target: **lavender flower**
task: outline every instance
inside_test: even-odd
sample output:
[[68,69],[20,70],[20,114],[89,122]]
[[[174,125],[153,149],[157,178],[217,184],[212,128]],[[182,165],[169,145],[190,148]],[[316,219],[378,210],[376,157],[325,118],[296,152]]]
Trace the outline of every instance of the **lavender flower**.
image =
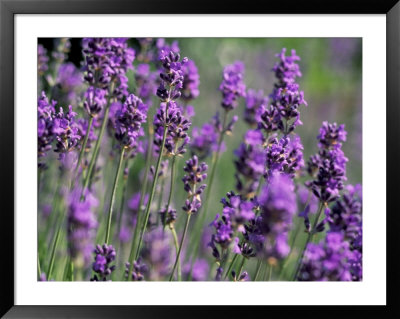
[[137,148],[138,142],[138,138],[144,134],[141,130],[141,125],[146,121],[147,113],[147,106],[143,104],[141,100],[137,97],[131,93],[128,97],[120,110],[116,113],[115,126],[115,137],[122,147],[133,149]]
[[223,98],[221,106],[227,111],[232,110],[237,107],[238,99],[240,97],[244,97],[246,88],[243,81],[244,65],[242,61],[236,61],[234,64],[228,65],[224,68],[223,73],[223,80],[220,85],[219,90],[222,92]]
[[292,50],[292,56],[285,56],[286,50],[285,48],[280,52],[282,53],[275,55],[281,60],[274,66],[273,70],[277,79],[272,94],[270,95],[271,105],[268,107],[264,107],[261,113],[261,118],[264,122],[259,126],[265,128],[268,134],[269,133],[278,129],[287,134],[293,131],[295,127],[302,124],[300,120],[299,106],[303,104],[307,106],[307,103],[304,99],[304,93],[299,90],[299,86],[295,81],[301,74],[298,64],[295,62],[301,59],[296,54],[295,50]]
[[288,243],[288,233],[292,226],[293,218],[297,210],[296,196],[294,192],[294,185],[289,175],[274,173],[270,178],[269,182],[263,189],[259,197],[260,213],[261,218],[259,221],[260,232],[265,236],[264,247],[264,251],[268,257],[273,257],[279,259],[281,259],[287,256],[290,250]]
[[279,141],[275,134],[269,138],[268,143],[266,149],[266,177],[270,175],[275,171],[282,172],[294,177],[297,172],[301,170],[304,166],[303,151],[302,153],[303,147],[300,137],[296,135],[284,135]]
[[223,211],[221,215],[217,214],[214,220],[210,225],[215,228],[215,233],[211,235],[211,240],[208,247],[211,247],[213,256],[218,260],[220,260],[222,256],[222,252],[217,249],[216,244],[220,246],[224,252],[228,249],[232,242],[236,241],[236,245],[233,246],[233,251],[238,254],[237,247],[238,239],[234,238],[235,231],[245,233],[245,224],[255,218],[254,209],[254,202],[243,201],[239,195],[237,195],[233,192],[227,192],[227,198],[222,198],[221,202],[223,205]]
[[80,199],[82,190],[78,187],[71,192],[68,201],[67,225],[68,233],[68,245],[70,256],[74,260],[75,266],[80,267],[86,266],[90,261],[93,248],[93,242],[95,234],[94,232],[97,226],[97,221],[93,210],[98,206],[98,200],[88,191],[86,191],[83,200]]
[[150,65],[142,63],[137,66],[136,69],[135,78],[137,86],[137,93],[138,97],[142,99],[145,104],[149,107],[151,106],[151,100],[152,96],[156,94],[157,89],[156,85],[157,75],[155,72],[150,72]]
[[296,51],[294,50],[291,51],[291,56],[286,56],[286,48],[283,48],[280,53],[275,56],[279,58],[279,62],[275,64],[273,70],[278,81],[276,84],[277,86],[282,88],[287,86],[288,84],[292,84],[296,81],[296,77],[302,77],[299,66],[295,61],[300,61],[300,57],[296,55]]
[[78,144],[81,137],[78,133],[79,131],[78,127],[75,121],[76,113],[72,109],[71,104],[68,108],[68,112],[64,113],[63,108],[60,107],[59,112],[55,114],[52,130],[53,133],[57,142],[56,145],[55,152],[59,153],[59,160],[63,160],[67,152],[73,151]]
[[346,135],[343,125],[337,126],[336,123],[331,124],[324,122],[320,130],[320,134],[318,136],[319,153],[311,158],[307,170],[310,172],[316,172],[316,175],[313,181],[309,181],[305,184],[311,188],[314,194],[322,201],[327,203],[335,200],[339,196],[339,192],[343,187],[343,182],[346,181],[346,163],[348,160],[341,149],[342,143],[340,142],[345,141]]
[[107,92],[103,89],[90,86],[85,93],[84,98],[85,96],[85,100],[83,105],[85,109],[91,117],[96,117],[103,109],[107,102],[106,97]]
[[71,44],[69,38],[61,38],[57,40],[55,44],[55,49],[52,53],[52,57],[53,57],[56,63],[61,64],[67,59],[67,56],[70,50]]
[[43,75],[48,69],[48,64],[49,58],[47,55],[47,50],[40,44],[38,44],[38,57],[37,61],[38,65],[38,73],[39,75]]
[[[81,118],[77,120],[78,134],[80,137],[85,136],[89,126],[89,121],[83,118]],[[94,132],[94,128],[92,125],[89,132],[88,139],[86,145],[86,150],[90,149],[91,148],[91,144],[97,139],[97,137]],[[80,148],[83,146],[81,142],[80,144]],[[83,141],[83,139],[79,140],[82,141]]]
[[95,255],[95,260],[92,265],[92,270],[96,273],[90,281],[108,281],[111,274],[115,269],[117,267],[114,265],[109,265],[116,259],[116,254],[115,250],[112,245],[103,244],[102,246],[98,245],[94,251]]
[[[194,127],[192,131],[192,140],[190,146],[192,153],[197,155],[200,159],[204,159],[210,155],[214,151],[216,151],[218,143],[218,133],[213,125],[209,123],[205,123],[201,128]],[[220,147],[223,149],[226,147]]]
[[247,198],[251,198],[254,197],[256,191],[260,181],[260,179],[263,175],[265,170],[265,163],[266,159],[265,152],[263,148],[264,140],[263,134],[258,130],[249,130],[245,136],[244,141],[234,153],[237,158],[234,162],[236,169],[235,177],[236,179],[236,188],[241,195]]
[[55,98],[62,102],[69,104],[70,103],[76,103],[77,97],[82,90],[83,76],[81,72],[77,69],[73,63],[65,63],[60,65],[57,75],[56,80],[57,84],[55,88],[57,89],[54,93]]
[[84,38],[82,42],[83,52],[85,59],[85,64],[84,68],[85,74],[85,80],[90,84],[99,83],[103,89],[107,89],[112,81],[116,81],[117,85],[114,90],[113,95],[120,98],[128,95],[127,87],[128,79],[126,75],[127,70],[133,68],[132,62],[133,63],[135,56],[135,51],[132,49],[127,47],[126,38]]
[[[132,279],[132,281],[144,281],[144,277],[148,272],[149,270],[147,265],[143,262],[142,261],[140,257],[139,257],[137,261],[134,261],[134,263],[133,270],[131,275]],[[130,267],[130,263],[126,261],[125,266],[125,276],[128,277],[128,275]]]
[[191,279],[194,281],[206,281],[208,276],[209,269],[209,265],[206,259],[197,259],[193,264],[193,269],[192,267],[192,263],[190,262],[186,263],[183,267],[183,276],[184,280],[188,280],[189,278],[189,274],[191,274]]
[[267,107],[268,99],[264,96],[264,92],[261,90],[257,90],[249,89],[246,93],[245,98],[246,106],[244,112],[244,119],[248,124],[252,126],[256,126],[261,120],[261,116],[263,109],[263,107]]
[[[44,92],[43,91],[41,95],[38,99],[38,157],[45,157],[47,153],[51,148],[51,145],[54,139],[53,128],[53,123],[55,112],[55,108],[56,102],[54,101],[50,104]],[[41,167],[45,164],[39,162],[39,167]]]
[[337,200],[329,213],[328,218],[330,228],[329,232],[338,232],[342,234],[345,240],[349,242],[351,250],[354,254],[350,261],[351,267],[352,280],[357,281],[362,279],[362,190],[361,185],[348,185],[346,188],[346,192]]
[[173,253],[172,246],[172,239],[169,232],[165,232],[161,226],[157,228],[153,229],[145,235],[144,240],[144,244],[141,255],[144,261],[149,267],[149,280],[160,280],[170,273],[171,269],[171,262],[173,262],[172,253]]
[[182,90],[182,94],[181,98],[185,101],[189,101],[198,97],[200,93],[199,90],[199,85],[200,83],[198,71],[197,67],[193,60],[188,60],[188,62],[187,63],[183,65],[183,75],[184,77]]
[[199,186],[197,185],[205,180],[207,176],[206,172],[208,168],[207,164],[203,162],[199,163],[196,155],[195,155],[187,161],[184,170],[186,173],[182,180],[184,184],[184,190],[188,193],[188,197],[185,202],[184,206],[181,208],[189,214],[195,213],[200,208],[201,204],[201,195],[206,187],[206,183]]
[[183,79],[184,79],[182,67],[188,61],[186,57],[180,62],[180,57],[179,53],[161,51],[160,56],[160,61],[162,62],[163,70],[160,74],[161,82],[157,91],[157,95],[162,102],[154,118],[154,143],[157,151],[161,148],[164,137],[164,130],[167,129],[165,144],[167,154],[174,156],[181,155],[186,152],[185,146],[190,142],[187,132],[191,125],[190,121],[184,117],[181,110],[175,102],[181,95],[181,90],[183,86]]
[[354,261],[354,253],[350,251],[349,243],[343,239],[343,234],[336,232],[331,232],[326,235],[325,241],[318,244],[309,243],[305,252],[303,262],[301,266],[298,278],[299,281],[349,281],[352,279],[351,270],[351,265],[350,261]]

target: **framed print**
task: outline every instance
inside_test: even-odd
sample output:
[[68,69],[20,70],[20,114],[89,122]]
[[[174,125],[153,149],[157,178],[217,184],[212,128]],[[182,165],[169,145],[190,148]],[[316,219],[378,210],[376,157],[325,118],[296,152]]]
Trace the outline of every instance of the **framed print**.
[[368,313],[390,318],[399,313],[394,292],[398,280],[394,273],[395,233],[394,179],[398,177],[397,126],[399,98],[399,26],[400,4],[393,0],[384,3],[351,1],[345,8],[330,0],[324,6],[306,1],[283,6],[222,7],[218,4],[196,8],[175,0],[162,7],[157,1],[135,2],[1,1],[1,118],[3,201],[3,259],[2,314],[7,318],[34,317],[146,317],[199,315],[246,314],[251,308],[300,315],[327,308],[335,315]]

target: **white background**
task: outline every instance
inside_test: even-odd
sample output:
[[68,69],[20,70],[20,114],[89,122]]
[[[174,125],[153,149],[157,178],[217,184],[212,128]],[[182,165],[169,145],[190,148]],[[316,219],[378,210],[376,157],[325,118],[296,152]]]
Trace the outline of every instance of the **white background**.
[[[15,21],[16,100],[15,110],[16,128],[15,215],[16,229],[15,233],[16,305],[119,304],[230,304],[234,305],[271,304],[281,305],[288,304],[306,305],[311,304],[386,304],[386,245],[385,241],[386,207],[386,58],[386,19],[384,15],[207,15],[200,16],[131,15],[17,15]],[[245,282],[241,283],[225,282],[104,282],[37,282],[36,260],[37,200],[36,178],[37,134],[36,122],[37,112],[36,72],[37,58],[37,37],[84,37],[89,36],[152,37],[363,37],[363,197],[364,239],[363,248],[364,278],[363,282],[302,283],[298,282]]]

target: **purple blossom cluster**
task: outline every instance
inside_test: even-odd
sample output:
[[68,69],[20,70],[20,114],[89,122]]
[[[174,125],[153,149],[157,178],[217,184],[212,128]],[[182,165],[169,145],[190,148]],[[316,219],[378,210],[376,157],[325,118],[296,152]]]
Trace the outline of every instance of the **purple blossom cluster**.
[[67,226],[68,232],[68,244],[70,255],[75,261],[75,264],[81,267],[87,265],[90,261],[94,245],[93,243],[94,239],[95,231],[97,227],[97,220],[94,211],[98,205],[98,201],[90,191],[86,191],[85,196],[83,201],[80,200],[82,189],[78,187],[73,190],[69,196],[68,201]]
[[165,139],[165,148],[168,154],[175,156],[184,154],[186,151],[185,147],[189,143],[190,139],[187,133],[192,123],[184,116],[180,107],[176,104],[176,100],[181,96],[181,91],[183,87],[183,83],[184,77],[182,69],[189,59],[185,58],[180,61],[180,55],[171,51],[167,52],[161,49],[160,56],[160,61],[162,62],[163,72],[160,73],[161,82],[157,90],[157,95],[162,102],[154,118],[154,142],[157,151],[161,148],[164,138],[164,131],[166,128]]
[[257,124],[261,122],[261,115],[263,110],[268,104],[268,98],[264,96],[264,91],[260,90],[249,89],[246,93],[245,98],[246,106],[243,114],[243,118],[249,125],[253,127],[257,126]]
[[339,197],[339,191],[343,189],[343,183],[347,180],[346,175],[346,163],[348,160],[345,156],[341,148],[342,146],[342,142],[346,140],[346,133],[344,129],[344,125],[331,124],[327,122],[323,122],[318,139],[319,152],[310,158],[307,170],[313,174],[314,180],[307,182],[307,186],[311,188],[314,194],[323,202],[328,203],[333,201]]
[[200,78],[197,67],[194,61],[192,60],[188,60],[183,66],[183,75],[184,77],[181,94],[182,92],[181,99],[186,102],[187,102],[194,99],[198,97],[200,93],[199,88],[200,82]]
[[244,64],[240,61],[236,61],[234,64],[228,65],[224,68],[223,73],[223,80],[220,85],[219,89],[222,93],[223,98],[221,104],[223,108],[227,111],[233,110],[238,106],[238,97],[244,97],[246,93],[246,88],[245,84],[243,80],[244,74]]
[[291,55],[287,56],[285,47],[280,53],[276,55],[280,61],[276,63],[273,69],[277,81],[275,84],[274,89],[270,97],[270,105],[264,108],[261,115],[262,123],[260,126],[264,128],[267,132],[271,132],[279,130],[286,134],[292,132],[296,126],[301,125],[300,117],[299,106],[303,104],[307,106],[307,103],[304,99],[304,92],[299,90],[299,84],[296,83],[296,78],[301,76],[299,65],[295,62],[301,60],[296,54],[295,50],[292,50]]
[[[140,257],[139,258],[136,262],[135,260],[134,263],[133,270],[131,274],[132,281],[143,281],[145,280],[145,276],[148,272],[148,266],[143,262],[142,261]],[[128,262],[126,262],[125,267],[125,276],[128,277],[130,267],[130,263]]]
[[55,113],[53,123],[52,130],[56,141],[56,145],[54,151],[59,153],[59,160],[63,160],[68,152],[74,150],[77,146],[82,137],[78,134],[79,132],[78,126],[75,119],[77,113],[73,111],[72,106],[70,105],[67,112],[64,113],[64,109],[60,107],[59,112]]
[[326,235],[325,240],[318,244],[310,243],[307,247],[302,265],[298,277],[298,281],[351,281],[352,277],[351,270],[353,261],[356,257],[354,253],[350,250],[350,246],[348,242],[344,240],[343,234],[336,232],[331,232]]
[[146,122],[147,114],[147,107],[140,99],[131,93],[127,98],[121,109],[117,111],[115,118],[114,126],[115,130],[115,137],[122,147],[130,149],[136,149],[137,147],[139,137],[144,135],[141,125]]
[[[192,138],[191,142],[190,147],[192,154],[196,154],[200,159],[204,159],[208,157],[212,152],[217,151],[218,145],[218,132],[216,128],[213,124],[209,123],[205,123],[201,128],[195,126],[192,131]],[[221,146],[220,153],[225,149],[225,146]]]
[[115,270],[116,266],[110,264],[115,260],[116,256],[116,252],[112,245],[102,244],[104,245],[97,245],[94,251],[95,256],[94,258],[95,260],[92,265],[92,269],[95,273],[91,280],[92,281],[106,281],[110,280],[111,273]]
[[265,176],[267,177],[277,171],[280,172],[285,173],[293,177],[298,172],[304,167],[303,150],[304,148],[301,141],[300,137],[297,135],[286,135],[278,139],[276,135],[272,135],[269,139],[266,148],[266,169]]
[[253,198],[255,194],[261,179],[265,171],[266,159],[265,151],[263,147],[264,141],[264,137],[261,131],[257,130],[248,130],[244,138],[244,142],[241,143],[239,147],[234,153],[237,156],[234,162],[236,170],[235,176],[236,180],[236,189],[244,198]]
[[144,241],[144,246],[141,254],[143,262],[149,265],[149,271],[148,280],[160,280],[170,273],[172,265],[173,260],[172,255],[172,240],[169,232],[165,232],[162,227],[152,228],[145,236]]
[[183,169],[186,173],[182,180],[184,184],[184,189],[188,194],[187,198],[183,207],[182,208],[187,214],[191,214],[196,213],[201,206],[201,195],[206,187],[206,184],[198,185],[207,178],[207,171],[208,167],[205,162],[199,163],[198,159],[196,155],[194,155],[187,161]]
[[284,174],[274,173],[271,177],[269,182],[262,191],[259,198],[260,216],[261,218],[257,220],[259,231],[264,237],[262,252],[267,256],[281,259],[287,256],[290,250],[288,243],[288,233],[291,229],[293,224],[293,218],[297,210],[296,196],[294,190],[294,184],[290,176]]
[[135,80],[137,84],[137,90],[136,88],[137,95],[149,108],[151,105],[151,101],[152,97],[156,94],[157,89],[156,84],[157,77],[157,73],[150,70],[150,65],[145,63],[141,63],[136,67]]
[[[45,92],[42,92],[38,100],[38,158],[45,157],[47,153],[52,147],[51,145],[54,139],[53,128],[53,121],[55,113],[55,106],[57,102],[54,101],[50,104],[46,95]],[[39,167],[42,167],[44,164],[39,163]]]
[[92,85],[97,85],[103,89],[108,89],[111,83],[112,82],[116,82],[113,92],[109,92],[115,96],[120,98],[128,95],[128,79],[126,75],[127,70],[133,68],[133,62],[135,58],[135,51],[127,46],[127,38],[84,38],[82,42],[83,52],[85,59],[84,72],[85,70],[85,80]]
[[[210,225],[215,228],[215,233],[211,237],[209,245],[211,247],[213,256],[219,261],[222,256],[224,251],[228,250],[233,240],[237,244],[233,246],[233,251],[237,253],[237,247],[238,239],[236,234],[245,232],[245,224],[254,219],[255,215],[254,210],[254,205],[251,201],[242,200],[241,196],[231,191],[227,193],[226,197],[221,200],[223,206],[222,215],[217,214],[214,220]],[[216,245],[220,246],[222,250],[221,252],[217,249]]]
[[38,75],[43,75],[48,69],[48,64],[49,58],[47,55],[47,51],[44,47],[43,45],[39,44],[38,47],[38,60],[37,58],[38,64]]

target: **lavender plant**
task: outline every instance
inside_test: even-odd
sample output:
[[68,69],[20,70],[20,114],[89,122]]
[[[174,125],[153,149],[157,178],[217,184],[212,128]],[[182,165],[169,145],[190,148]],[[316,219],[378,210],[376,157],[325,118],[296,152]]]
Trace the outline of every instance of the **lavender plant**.
[[[37,101],[38,157],[38,280],[93,281],[249,281],[272,280],[321,281],[361,281],[363,277],[362,242],[362,185],[353,182],[354,157],[345,142],[356,134],[352,122],[337,124],[332,120],[333,114],[341,121],[341,112],[324,113],[317,110],[322,92],[315,91],[316,82],[310,83],[313,62],[303,53],[304,64],[295,51],[279,50],[274,64],[269,60],[255,67],[239,48],[231,51],[220,48],[211,61],[187,44],[192,42],[152,38],[95,38],[73,39],[55,39],[52,48],[42,39],[38,46],[38,97]],[[244,61],[229,62],[233,55],[246,61],[246,78]],[[328,57],[337,49],[332,40],[324,49],[333,48]],[[307,103],[301,87],[305,89],[310,106],[306,110]],[[352,60],[356,59],[357,49],[352,47]],[[270,62],[271,74],[262,68]],[[187,54],[194,59],[181,58],[181,54]],[[81,52],[78,63],[74,52]],[[355,66],[347,60],[347,69]],[[321,74],[328,71],[324,68],[319,68]],[[298,53],[305,49],[299,44]],[[222,70],[222,81],[217,80]]]

